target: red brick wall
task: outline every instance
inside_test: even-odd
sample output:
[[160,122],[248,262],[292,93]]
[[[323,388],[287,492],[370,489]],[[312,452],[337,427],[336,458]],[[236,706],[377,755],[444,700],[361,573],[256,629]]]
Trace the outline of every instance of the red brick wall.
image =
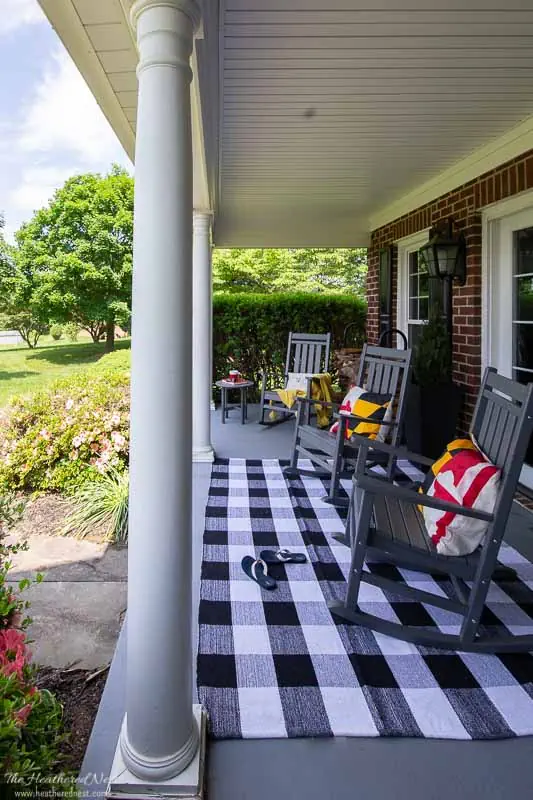
[[[368,304],[367,337],[371,343],[377,340],[379,327],[378,292],[379,253],[382,248],[393,245],[395,241],[429,227],[438,221],[452,216],[458,229],[464,232],[467,245],[467,280],[465,286],[454,285],[453,296],[454,333],[453,338],[454,379],[465,387],[466,393],[464,414],[461,423],[464,431],[468,426],[480,380],[481,363],[481,208],[487,205],[533,187],[533,151],[529,151],[521,156],[499,167],[372,232],[368,258],[367,296]],[[393,259],[394,268],[393,289],[393,310],[395,316],[396,310],[397,263],[396,252]]]

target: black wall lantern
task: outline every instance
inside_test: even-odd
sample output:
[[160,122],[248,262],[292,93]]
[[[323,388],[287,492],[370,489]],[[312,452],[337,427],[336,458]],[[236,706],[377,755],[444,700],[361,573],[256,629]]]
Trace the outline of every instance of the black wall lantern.
[[443,279],[457,279],[460,285],[464,285],[466,280],[466,241],[462,232],[454,236],[453,227],[453,221],[451,217],[441,223],[433,226],[430,230],[428,242],[419,250],[420,259],[426,266],[430,277],[437,277]]
[[426,266],[430,278],[441,278],[445,284],[443,296],[444,313],[451,344],[453,333],[453,320],[452,283],[456,278],[461,286],[466,283],[466,241],[462,232],[454,236],[453,226],[455,226],[451,217],[430,228],[429,240],[419,251],[420,262]]

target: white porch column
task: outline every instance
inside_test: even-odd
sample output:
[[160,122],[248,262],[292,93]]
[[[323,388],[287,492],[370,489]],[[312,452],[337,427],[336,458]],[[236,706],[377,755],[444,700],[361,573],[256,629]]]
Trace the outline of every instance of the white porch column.
[[[135,0],[131,13],[137,36],[140,59],[138,69],[139,88],[136,143],[132,341],[131,424],[127,642],[126,715],[108,792],[113,797],[129,792],[136,797],[196,793],[190,770],[198,759],[199,731],[192,704],[191,577],[192,564],[191,519],[192,436],[190,384],[192,345],[192,159],[190,105],[191,57],[194,31],[200,16],[196,0]],[[189,786],[183,791],[174,784],[187,774]]]
[[193,462],[213,462],[214,452],[211,441],[212,360],[212,312],[211,223],[212,216],[210,212],[195,211],[193,227],[193,371],[192,375],[193,391]]

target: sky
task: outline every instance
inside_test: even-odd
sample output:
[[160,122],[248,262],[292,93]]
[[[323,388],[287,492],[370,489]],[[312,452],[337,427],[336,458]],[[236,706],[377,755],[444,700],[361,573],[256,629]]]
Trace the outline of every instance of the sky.
[[5,218],[4,236],[12,242],[14,232],[51,198],[56,188],[60,187],[69,176],[83,172],[106,172],[114,161],[133,171],[131,163],[81,76],[35,0],[1,0],[0,27],[0,211]]

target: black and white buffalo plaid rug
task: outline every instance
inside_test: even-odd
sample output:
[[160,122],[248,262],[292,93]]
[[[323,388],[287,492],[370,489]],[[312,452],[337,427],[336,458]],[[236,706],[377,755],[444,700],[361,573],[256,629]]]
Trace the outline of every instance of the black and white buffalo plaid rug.
[[[533,734],[533,658],[531,654],[478,655],[458,653],[411,645],[359,627],[335,623],[325,603],[331,599],[344,599],[350,549],[336,542],[330,534],[344,530],[344,520],[337,510],[321,501],[327,485],[316,477],[287,481],[282,474],[283,462],[233,459],[214,463],[207,511],[201,586],[198,674],[198,695],[208,710],[212,735],[217,738],[258,738],[346,736],[400,736],[463,739],[490,739]],[[503,547],[500,559],[516,569],[521,579],[490,587],[486,624],[500,624],[515,632],[533,632],[533,566],[510,547]],[[402,599],[370,585],[361,584],[361,607],[391,620],[457,630],[457,615]],[[277,565],[269,571],[279,581],[276,591],[264,591],[241,571],[241,559],[262,549],[284,547],[308,553],[308,564]],[[378,563],[369,568],[430,591],[440,589],[431,577]]]

